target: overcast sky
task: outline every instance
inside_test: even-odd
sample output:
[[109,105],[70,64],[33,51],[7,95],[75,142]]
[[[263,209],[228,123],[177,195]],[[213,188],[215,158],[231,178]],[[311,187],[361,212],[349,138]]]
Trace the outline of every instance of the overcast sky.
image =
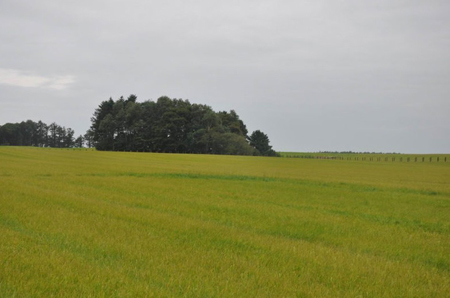
[[101,101],[136,94],[139,101],[154,100],[163,95],[209,105],[216,111],[235,109],[250,131],[259,129],[267,133],[275,151],[363,151],[417,153],[450,153],[450,0],[380,0],[376,1],[346,0],[239,0],[216,1],[208,0],[68,0],[64,1],[48,0],[31,1],[19,0],[0,0],[0,124],[28,120],[52,122],[75,129],[76,135],[84,134],[90,125],[90,118]]

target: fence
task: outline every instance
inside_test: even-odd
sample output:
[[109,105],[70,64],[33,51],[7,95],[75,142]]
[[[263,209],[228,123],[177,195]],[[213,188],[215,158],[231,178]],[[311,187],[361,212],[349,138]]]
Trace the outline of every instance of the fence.
[[360,161],[364,161],[387,162],[450,162],[450,157],[444,156],[356,156],[334,156],[312,155],[282,155],[282,157],[287,158],[315,159],[330,160],[337,160]]

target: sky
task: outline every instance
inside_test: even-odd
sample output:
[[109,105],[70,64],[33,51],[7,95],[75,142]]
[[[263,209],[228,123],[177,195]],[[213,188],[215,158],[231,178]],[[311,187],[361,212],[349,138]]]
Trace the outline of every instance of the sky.
[[227,0],[75,0],[53,1],[0,0],[0,125],[28,120],[56,123],[75,130],[76,135],[84,134],[89,127],[92,114],[102,101],[136,94],[139,101],[154,100],[164,95],[210,106],[216,111],[235,110],[251,132],[258,129],[267,134],[274,150],[299,152],[336,151],[423,153],[450,153],[450,0],[384,0],[372,1],[350,0]]

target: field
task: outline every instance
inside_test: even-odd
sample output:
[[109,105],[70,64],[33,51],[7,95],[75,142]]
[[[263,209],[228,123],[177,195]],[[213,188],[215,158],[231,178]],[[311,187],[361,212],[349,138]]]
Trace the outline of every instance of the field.
[[312,159],[137,153],[122,153],[23,147],[0,147],[0,297],[450,297],[450,162],[406,163]]

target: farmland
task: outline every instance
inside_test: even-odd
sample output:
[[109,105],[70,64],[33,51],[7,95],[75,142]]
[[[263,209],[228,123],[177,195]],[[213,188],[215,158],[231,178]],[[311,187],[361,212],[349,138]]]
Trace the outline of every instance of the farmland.
[[49,297],[53,296],[130,297],[427,297],[450,297],[450,162],[382,162],[285,158],[112,152],[24,147],[0,147],[0,297]]

